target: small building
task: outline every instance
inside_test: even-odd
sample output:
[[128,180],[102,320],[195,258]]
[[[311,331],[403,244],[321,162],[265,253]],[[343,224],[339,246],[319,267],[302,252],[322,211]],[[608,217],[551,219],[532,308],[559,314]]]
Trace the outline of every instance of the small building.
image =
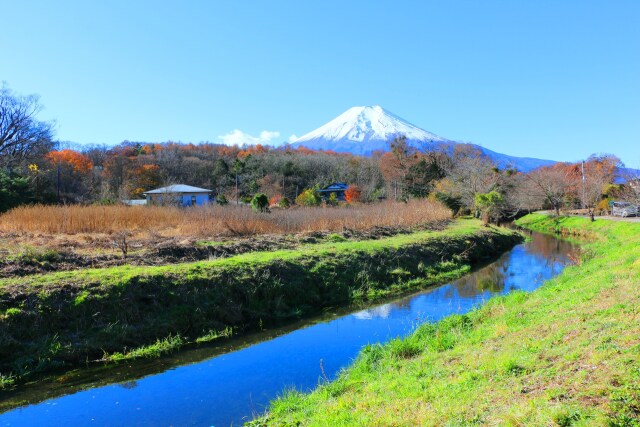
[[152,205],[166,205],[189,206],[202,206],[213,202],[212,190],[180,184],[177,184],[148,191],[143,193],[146,198],[147,204]]
[[331,194],[334,193],[336,194],[336,198],[341,201],[346,201],[345,192],[349,186],[345,183],[339,182],[337,183],[333,183],[327,186],[322,189],[318,190],[318,193],[323,200],[328,200]]

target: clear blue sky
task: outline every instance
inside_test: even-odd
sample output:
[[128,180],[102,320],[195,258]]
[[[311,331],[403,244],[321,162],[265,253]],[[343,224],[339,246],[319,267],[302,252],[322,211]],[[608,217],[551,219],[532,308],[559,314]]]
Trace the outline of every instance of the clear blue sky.
[[403,1],[54,1],[0,1],[2,32],[0,43],[0,78],[18,93],[38,93],[45,108],[41,118],[57,120],[57,138],[76,142],[115,144],[124,140],[147,141],[220,142],[220,137],[234,132],[237,139],[252,137],[277,142],[313,130],[352,106],[378,104],[420,127],[450,139],[473,142],[506,154],[575,161],[597,152],[613,152],[629,166],[640,168],[640,1]]

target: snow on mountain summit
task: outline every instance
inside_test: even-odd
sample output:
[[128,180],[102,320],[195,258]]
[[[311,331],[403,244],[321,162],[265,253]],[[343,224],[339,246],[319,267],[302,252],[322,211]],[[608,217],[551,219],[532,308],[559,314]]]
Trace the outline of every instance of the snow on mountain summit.
[[[444,149],[451,151],[460,143],[444,138],[424,130],[412,124],[379,106],[352,107],[334,119],[322,126],[298,138],[290,144],[294,147],[302,146],[316,150],[330,150],[338,152],[345,152],[357,155],[369,155],[376,151],[388,151],[390,142],[397,136],[405,136],[408,144],[422,150]],[[464,144],[471,146],[490,158],[500,167],[514,167],[522,171],[528,171],[544,165],[554,164],[554,161],[531,158],[524,158],[512,156],[495,152],[475,144]]]
[[383,150],[388,149],[388,144],[394,137],[403,135],[412,142],[444,142],[448,140],[419,128],[377,105],[373,106],[366,106],[352,107],[331,121],[313,131],[308,133],[293,141],[292,146],[303,146],[314,149],[329,149],[337,151],[348,151],[355,154],[368,154],[376,150]]

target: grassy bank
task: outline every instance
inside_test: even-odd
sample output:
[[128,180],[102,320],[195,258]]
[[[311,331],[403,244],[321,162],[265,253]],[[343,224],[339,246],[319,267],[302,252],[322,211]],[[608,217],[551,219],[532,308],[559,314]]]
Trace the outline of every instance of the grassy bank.
[[436,324],[425,324],[408,338],[365,348],[355,363],[334,381],[322,384],[311,394],[288,391],[271,406],[268,416],[253,422],[252,426],[325,425],[426,425],[459,426],[481,425],[638,426],[640,421],[640,225],[625,223],[568,218],[556,219],[541,215],[530,215],[518,221],[521,226],[538,231],[590,237],[590,243],[585,245],[580,264],[569,268],[535,292],[528,294],[519,292],[490,300],[485,306],[466,315],[451,316]]
[[425,231],[370,241],[348,241],[309,245],[293,250],[249,253],[224,259],[155,267],[120,266],[111,268],[78,270],[0,280],[0,367],[5,383],[54,366],[75,364],[89,360],[121,360],[133,357],[152,357],[189,343],[206,341],[229,335],[230,327],[236,331],[261,328],[293,318],[318,312],[322,308],[381,297],[435,284],[466,273],[471,265],[504,251],[521,239],[517,233],[501,229],[485,228],[476,220],[461,220],[440,231]]

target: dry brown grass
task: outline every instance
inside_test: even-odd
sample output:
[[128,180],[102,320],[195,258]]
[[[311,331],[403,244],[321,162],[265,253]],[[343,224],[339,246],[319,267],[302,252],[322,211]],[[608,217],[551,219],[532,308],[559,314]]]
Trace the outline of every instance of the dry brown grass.
[[73,235],[83,233],[110,234],[124,231],[134,233],[155,233],[174,236],[244,236],[264,234],[284,234],[320,231],[340,231],[347,229],[365,231],[379,226],[396,227],[410,227],[444,220],[451,217],[451,212],[441,204],[426,200],[417,200],[406,203],[390,201],[376,204],[339,207],[295,208],[259,214],[255,213],[247,206],[220,206],[185,208],[150,206],[137,207],[117,206],[40,206],[18,207],[0,216],[0,232],[60,235]]

